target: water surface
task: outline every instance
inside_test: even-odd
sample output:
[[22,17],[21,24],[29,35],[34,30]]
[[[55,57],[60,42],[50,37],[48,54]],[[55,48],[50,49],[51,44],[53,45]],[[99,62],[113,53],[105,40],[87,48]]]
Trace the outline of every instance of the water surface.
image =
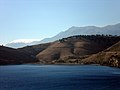
[[109,67],[103,66],[85,65],[12,65],[10,66],[0,66],[0,90],[120,90],[120,69],[116,68]]

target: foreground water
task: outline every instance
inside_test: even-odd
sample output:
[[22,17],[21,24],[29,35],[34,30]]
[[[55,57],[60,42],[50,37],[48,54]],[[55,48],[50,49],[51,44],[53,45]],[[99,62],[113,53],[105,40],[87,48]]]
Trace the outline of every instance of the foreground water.
[[46,65],[14,65],[10,66],[0,66],[0,90],[120,90],[120,69],[103,66],[85,65]]

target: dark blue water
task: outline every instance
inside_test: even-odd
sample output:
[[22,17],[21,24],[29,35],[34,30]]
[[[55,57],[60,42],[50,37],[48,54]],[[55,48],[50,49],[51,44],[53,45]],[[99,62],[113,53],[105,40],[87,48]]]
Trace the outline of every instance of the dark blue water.
[[120,90],[120,69],[103,66],[84,65],[80,66],[81,65],[13,65],[11,66],[0,66],[0,90]]

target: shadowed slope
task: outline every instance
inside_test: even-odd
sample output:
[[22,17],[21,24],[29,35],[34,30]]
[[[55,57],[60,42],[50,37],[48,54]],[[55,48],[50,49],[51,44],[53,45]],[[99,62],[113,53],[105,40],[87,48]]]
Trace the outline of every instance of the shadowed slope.
[[20,64],[25,63],[36,62],[30,55],[24,52],[16,50],[17,49],[14,49],[6,47],[0,46],[0,64]]
[[29,46],[17,49],[10,48],[2,46],[0,46],[0,63],[1,65],[8,64],[19,64],[30,63],[34,63],[38,61],[36,58],[36,55],[43,50],[47,48],[50,44],[51,43],[47,43],[45,44],[36,45],[32,46]]

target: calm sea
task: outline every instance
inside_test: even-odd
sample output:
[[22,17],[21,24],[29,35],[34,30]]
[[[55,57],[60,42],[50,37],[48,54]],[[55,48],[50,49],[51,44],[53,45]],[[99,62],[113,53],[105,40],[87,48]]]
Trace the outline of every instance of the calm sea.
[[0,90],[120,90],[120,69],[116,68],[109,67],[105,66],[85,65],[11,65],[9,66],[0,66]]

